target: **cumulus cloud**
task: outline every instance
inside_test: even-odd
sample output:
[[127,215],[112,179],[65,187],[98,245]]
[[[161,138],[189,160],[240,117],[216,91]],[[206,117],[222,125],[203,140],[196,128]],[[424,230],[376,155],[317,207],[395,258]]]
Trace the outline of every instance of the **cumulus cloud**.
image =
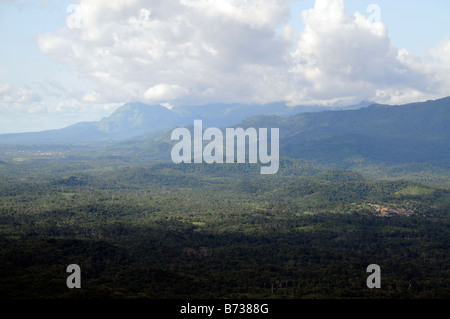
[[88,1],[82,0],[68,19],[73,26],[39,36],[38,44],[42,52],[49,55],[57,61],[65,63],[89,77],[97,85],[96,94],[86,93],[85,100],[125,101],[138,100],[147,102],[196,103],[241,101],[246,102],[277,99],[283,94],[271,92],[275,84],[273,79],[288,81],[288,75],[285,69],[290,49],[289,44],[280,37],[275,28],[288,18],[291,0],[276,1],[264,0],[238,1],[234,0],[217,1],[180,1],[168,0],[154,1],[132,0],[127,2],[104,0]]
[[421,56],[411,53],[406,50],[401,50],[399,58],[405,66],[406,65],[416,73],[421,75],[423,80],[423,85],[421,86],[419,91],[428,93],[432,97],[442,95],[448,95],[448,89],[450,86],[450,42],[448,39],[444,39],[433,47],[429,49],[428,54]]
[[144,94],[144,98],[150,101],[158,102],[164,100],[173,100],[186,95],[190,92],[185,88],[181,87],[177,85],[159,84],[154,86],[153,86],[147,90]]
[[[8,127],[8,117],[14,117],[20,114],[20,117],[31,115],[35,115],[44,112],[48,112],[47,107],[43,104],[41,95],[34,90],[27,87],[15,87],[7,83],[0,83],[0,110],[5,120],[1,129],[4,130],[10,128],[6,131],[11,131],[11,127]],[[17,130],[16,126],[13,131]],[[9,123],[13,126],[14,123]]]
[[299,36],[296,49],[293,56],[296,63],[292,72],[305,76],[310,85],[300,94],[293,94],[292,99],[294,104],[307,100],[320,104],[347,103],[353,103],[366,99],[374,100],[382,102],[407,101],[427,96],[427,82],[422,69],[401,59],[401,54],[388,37],[388,30],[382,22],[367,18],[359,13],[351,14],[346,11],[343,0],[316,0],[314,8],[302,12],[302,18],[306,28]]
[[228,102],[265,103],[277,101],[286,101],[291,104],[347,104],[369,99],[384,102],[400,102],[442,95],[450,82],[448,68],[450,49],[449,41],[444,41],[431,50],[427,57],[416,56],[395,47],[389,38],[386,26],[359,13],[351,14],[347,12],[343,0],[316,0],[314,7],[301,14],[306,29],[294,32],[287,24],[292,0],[221,0],[144,0],[80,0],[67,19],[68,27],[38,36],[38,45],[42,52],[84,74],[96,84],[96,91],[84,93],[83,101],[100,103],[113,102],[141,101],[150,103],[197,104],[212,102]]

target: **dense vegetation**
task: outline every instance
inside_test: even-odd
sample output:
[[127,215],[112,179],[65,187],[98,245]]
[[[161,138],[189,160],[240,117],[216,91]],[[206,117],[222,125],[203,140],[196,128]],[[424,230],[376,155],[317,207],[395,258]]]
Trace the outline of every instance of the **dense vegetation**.
[[[384,181],[369,179],[355,172],[344,170],[330,170],[309,162],[284,159],[279,174],[272,176],[261,176],[255,165],[127,165],[113,158],[101,169],[108,159],[71,160],[70,170],[64,161],[35,159],[21,162],[11,162],[5,157],[1,164],[0,195],[0,295],[4,298],[110,298],[446,298],[450,297],[449,255],[450,225],[450,193],[447,187],[402,180]],[[66,266],[73,263],[80,265],[82,270],[82,289],[71,290],[66,287]],[[374,263],[380,265],[382,272],[382,289],[373,290],[366,288],[366,266]]]
[[[209,165],[204,164],[181,165],[168,164],[172,145],[169,126],[176,124],[167,109],[135,104],[125,106],[100,122],[84,123],[49,132],[0,136],[0,233],[0,298],[344,298],[450,298],[450,292],[450,98],[401,106],[374,105],[353,111],[331,111],[300,114],[288,117],[260,116],[249,118],[239,127],[278,127],[280,131],[280,169],[276,175],[261,175],[258,165],[237,164]],[[175,109],[180,117],[191,120],[204,115],[205,124],[210,121],[230,120],[253,114],[259,108],[234,106],[227,118],[221,105],[210,108]],[[67,289],[66,266],[77,263],[82,269],[82,289]],[[381,289],[367,289],[367,268],[371,263],[381,266]],[[285,106],[280,112],[287,116],[290,111]],[[51,144],[62,140],[68,143]]]

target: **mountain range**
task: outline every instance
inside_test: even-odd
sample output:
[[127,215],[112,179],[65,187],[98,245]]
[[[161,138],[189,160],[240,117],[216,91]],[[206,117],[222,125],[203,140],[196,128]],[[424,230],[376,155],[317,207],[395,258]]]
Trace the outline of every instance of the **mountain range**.
[[436,176],[449,175],[450,165],[450,97],[437,100],[399,105],[363,104],[337,110],[326,110],[315,107],[298,107],[292,108],[283,103],[260,106],[255,105],[223,104],[188,107],[176,107],[169,109],[162,106],[132,103],[122,106],[111,115],[97,122],[79,123],[63,129],[33,133],[10,134],[0,135],[0,144],[9,144],[46,145],[38,143],[73,145],[80,143],[87,143],[95,146],[97,154],[126,159],[136,158],[143,162],[170,162],[170,151],[175,142],[170,139],[171,130],[177,126],[192,127],[194,119],[203,119],[204,126],[231,127],[280,128],[280,156],[297,160],[305,160],[332,168],[356,169],[361,173],[368,167],[377,169],[377,174],[384,174],[384,167],[389,167],[391,173],[401,175],[406,165],[408,171],[426,176],[431,172]]
[[[389,166],[410,165],[409,169],[420,170],[434,168],[450,169],[450,97],[437,100],[403,105],[388,105],[374,104],[353,110],[342,110],[314,112],[305,112],[290,116],[262,115],[250,117],[232,127],[279,128],[280,134],[280,156],[310,161],[333,168],[353,168],[363,165],[382,165]],[[165,161],[170,161],[170,151],[174,143],[170,138],[171,129],[152,134],[147,134],[107,147],[105,153],[114,153],[115,155],[134,156],[138,154],[143,158]]]
[[280,127],[280,153],[292,158],[301,158],[315,161],[326,164],[340,162],[342,167],[346,162],[350,165],[362,159],[368,160],[376,163],[384,163],[389,165],[411,163],[427,163],[441,167],[450,168],[450,97],[433,101],[394,106],[375,104],[357,110],[337,111],[326,111],[318,113],[304,113],[285,118],[262,116],[250,118],[240,124],[244,127]]
[[274,103],[262,105],[234,104],[212,104],[193,106],[176,106],[170,109],[160,105],[149,105],[137,102],[125,104],[108,116],[99,121],[78,123],[65,128],[38,132],[6,134],[0,135],[0,143],[88,143],[106,141],[121,141],[141,135],[176,126],[184,126],[192,124],[194,120],[201,119],[207,126],[224,127],[238,123],[249,117],[260,115],[274,115],[284,117],[304,112],[316,112],[334,109],[355,109],[369,105],[371,102],[363,101],[356,105],[337,108],[310,106],[299,106],[291,107],[283,103]]

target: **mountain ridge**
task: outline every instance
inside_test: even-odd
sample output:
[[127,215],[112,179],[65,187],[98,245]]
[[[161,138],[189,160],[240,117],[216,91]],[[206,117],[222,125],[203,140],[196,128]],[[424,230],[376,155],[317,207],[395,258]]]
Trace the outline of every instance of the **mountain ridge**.
[[[355,110],[333,111],[326,111],[314,113],[302,113],[287,117],[261,115],[248,118],[232,127],[280,128],[280,156],[306,160],[339,169],[346,169],[361,165],[387,165],[426,164],[450,170],[450,98],[395,106],[376,104]],[[170,138],[170,129],[160,135],[135,138],[108,148],[116,154],[139,154],[144,157],[170,161],[170,150],[174,142]]]
[[[192,124],[194,119],[200,119],[204,121],[205,125],[222,127],[235,124],[244,120],[249,117],[263,114],[268,115],[289,116],[304,112],[318,112],[333,109],[329,107],[307,106],[299,106],[291,107],[284,103],[280,102],[261,105],[253,104],[213,104],[185,106],[175,106],[171,110],[161,105],[151,105],[138,102],[131,102],[123,105],[115,110],[112,114],[97,121],[76,123],[65,128],[36,132],[0,134],[0,143],[88,143],[122,141],[144,134],[181,125],[186,126]],[[363,101],[356,105],[342,107],[339,109],[366,107],[371,102]]]

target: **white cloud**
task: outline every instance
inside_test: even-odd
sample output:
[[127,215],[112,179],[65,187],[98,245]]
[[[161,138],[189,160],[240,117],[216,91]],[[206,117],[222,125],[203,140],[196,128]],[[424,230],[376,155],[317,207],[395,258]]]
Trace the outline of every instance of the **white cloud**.
[[414,82],[421,83],[417,89],[416,96],[419,95],[424,99],[430,99],[449,95],[450,79],[450,41],[446,39],[441,41],[435,46],[429,49],[427,54],[423,56],[413,54],[405,50],[400,50],[399,59],[402,63],[404,65],[413,71],[416,77]]
[[0,97],[4,97],[11,93],[12,89],[10,84],[8,83],[0,83]]
[[287,16],[289,11],[289,3],[292,1],[255,0],[251,1],[235,0],[223,0],[219,1],[215,0],[180,0],[181,4],[194,9],[210,17],[218,19],[225,19],[239,23],[257,29],[268,28],[272,29],[278,26],[280,22],[284,20]]
[[[287,80],[287,72],[283,71],[289,45],[277,35],[275,28],[288,17],[290,0],[275,2],[267,0],[235,1],[181,1],[167,0],[153,1],[133,0],[125,2],[104,0],[91,1],[81,0],[74,13],[82,21],[81,28],[68,28],[40,35],[38,42],[41,51],[57,61],[65,63],[89,77],[97,85],[95,101],[103,100],[112,102],[137,100],[157,102],[185,103],[204,103],[214,101],[241,101],[264,100],[279,93],[267,92],[267,84],[271,75]],[[94,101],[94,95],[90,92],[84,96],[84,101]]]
[[440,63],[445,63],[446,67],[450,67],[450,40],[446,39],[438,43],[435,47],[430,50],[430,53],[431,57]]
[[397,48],[390,40],[386,26],[381,22],[375,22],[358,13],[351,14],[346,11],[343,0],[316,0],[315,7],[302,13],[305,29],[299,33],[286,25],[292,0],[248,0],[155,0],[151,1],[141,0],[81,0],[69,20],[73,22],[75,17],[80,27],[69,27],[39,36],[38,44],[42,52],[84,74],[95,83],[96,89],[83,95],[81,100],[87,103],[125,102],[138,100],[151,103],[194,104],[213,102],[231,102],[262,103],[285,100],[291,104],[347,104],[367,100],[386,102],[407,102],[411,100],[442,96],[450,83],[448,68],[450,59],[449,41],[440,42],[426,57],[415,56]]
[[12,89],[10,84],[6,83],[0,83],[0,96],[2,96],[6,95],[10,93]]
[[144,94],[145,99],[152,103],[165,100],[174,100],[180,97],[186,96],[189,92],[186,88],[181,87],[177,85],[162,84],[158,84],[149,88]]
[[[417,77],[412,70],[398,59],[398,50],[389,39],[387,29],[381,22],[372,22],[360,13],[348,14],[342,0],[317,0],[314,8],[302,12],[302,18],[306,28],[299,36],[298,44],[293,56],[296,63],[293,68],[294,73],[305,75],[307,80],[310,84],[302,94],[292,96],[292,104],[301,103],[306,99],[316,103],[334,104],[341,100],[343,104],[361,101],[365,99],[380,100],[379,91],[391,90],[392,87],[417,89]],[[387,94],[382,99],[387,102],[391,99],[391,95]]]
[[40,102],[42,99],[40,95],[32,90],[24,87],[14,88],[9,84],[5,83],[0,83],[0,96],[2,97],[2,101],[6,103],[25,103]]

